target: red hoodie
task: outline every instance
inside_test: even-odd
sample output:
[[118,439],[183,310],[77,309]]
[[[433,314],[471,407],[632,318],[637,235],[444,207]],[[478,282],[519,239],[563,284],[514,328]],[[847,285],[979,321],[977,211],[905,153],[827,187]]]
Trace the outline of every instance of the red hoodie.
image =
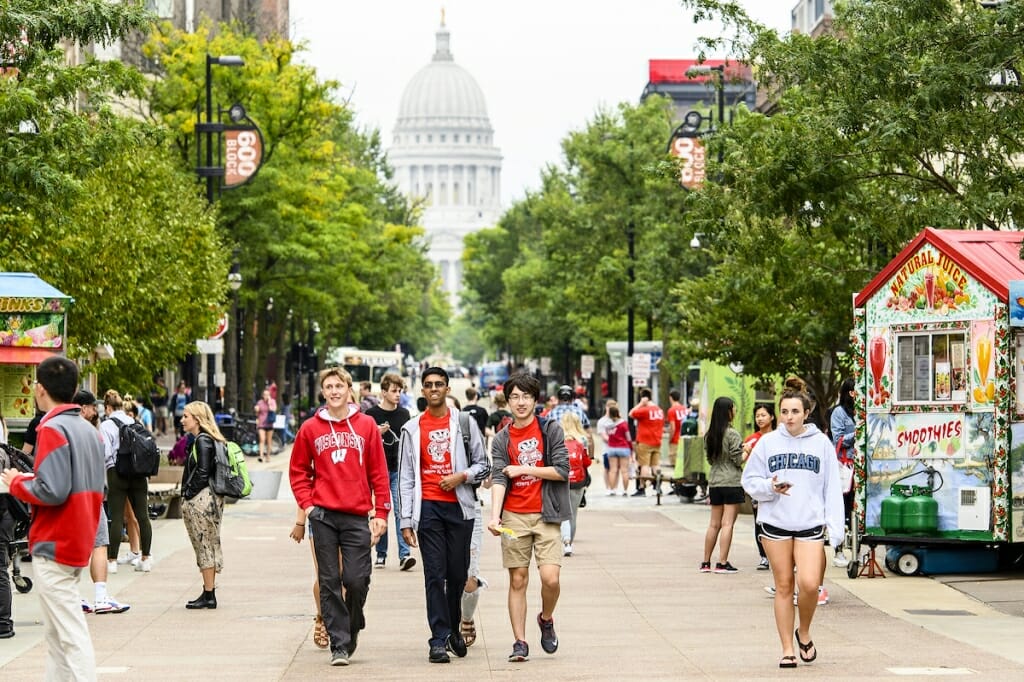
[[320,408],[312,418],[303,423],[296,437],[290,460],[290,480],[294,496],[299,506],[304,509],[312,505],[343,513],[365,515],[375,509],[374,516],[386,520],[392,506],[388,471],[381,437],[375,419],[356,410],[355,406],[350,404],[348,417],[342,420],[331,417],[326,408]]

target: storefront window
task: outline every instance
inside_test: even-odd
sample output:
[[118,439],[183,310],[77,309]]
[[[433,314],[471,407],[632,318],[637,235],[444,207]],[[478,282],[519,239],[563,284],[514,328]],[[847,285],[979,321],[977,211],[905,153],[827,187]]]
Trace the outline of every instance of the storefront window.
[[920,402],[965,402],[967,395],[966,342],[964,332],[942,332],[927,334],[901,335],[897,337],[896,375],[896,399],[897,403]]

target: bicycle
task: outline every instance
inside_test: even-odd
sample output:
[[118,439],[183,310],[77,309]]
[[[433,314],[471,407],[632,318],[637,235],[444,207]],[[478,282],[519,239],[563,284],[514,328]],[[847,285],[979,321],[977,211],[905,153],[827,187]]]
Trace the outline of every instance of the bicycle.
[[[244,416],[235,422],[235,436],[234,440],[240,447],[245,455],[252,456],[258,456],[259,450],[259,442],[258,423],[255,417]],[[284,449],[285,445],[282,436],[275,429],[271,436],[271,455],[277,455]]]

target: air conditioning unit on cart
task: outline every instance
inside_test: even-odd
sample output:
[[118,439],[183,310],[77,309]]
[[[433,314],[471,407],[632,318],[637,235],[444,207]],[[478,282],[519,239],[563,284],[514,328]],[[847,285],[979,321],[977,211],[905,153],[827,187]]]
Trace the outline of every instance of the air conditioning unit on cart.
[[990,529],[991,509],[992,505],[990,488],[986,486],[964,487],[959,488],[958,521],[958,527],[962,530],[972,530],[985,531]]

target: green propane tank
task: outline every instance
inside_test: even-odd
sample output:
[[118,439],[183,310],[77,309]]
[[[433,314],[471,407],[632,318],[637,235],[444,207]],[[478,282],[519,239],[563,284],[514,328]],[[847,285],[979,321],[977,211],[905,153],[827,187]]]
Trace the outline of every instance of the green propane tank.
[[904,531],[909,534],[920,535],[928,535],[935,534],[938,529],[938,503],[931,495],[932,489],[928,487],[913,486],[913,495],[906,500],[902,507],[902,520]]
[[885,532],[890,534],[901,533],[904,529],[904,508],[908,498],[912,493],[910,485],[893,484],[890,489],[890,496],[882,500],[881,509],[880,524]]

